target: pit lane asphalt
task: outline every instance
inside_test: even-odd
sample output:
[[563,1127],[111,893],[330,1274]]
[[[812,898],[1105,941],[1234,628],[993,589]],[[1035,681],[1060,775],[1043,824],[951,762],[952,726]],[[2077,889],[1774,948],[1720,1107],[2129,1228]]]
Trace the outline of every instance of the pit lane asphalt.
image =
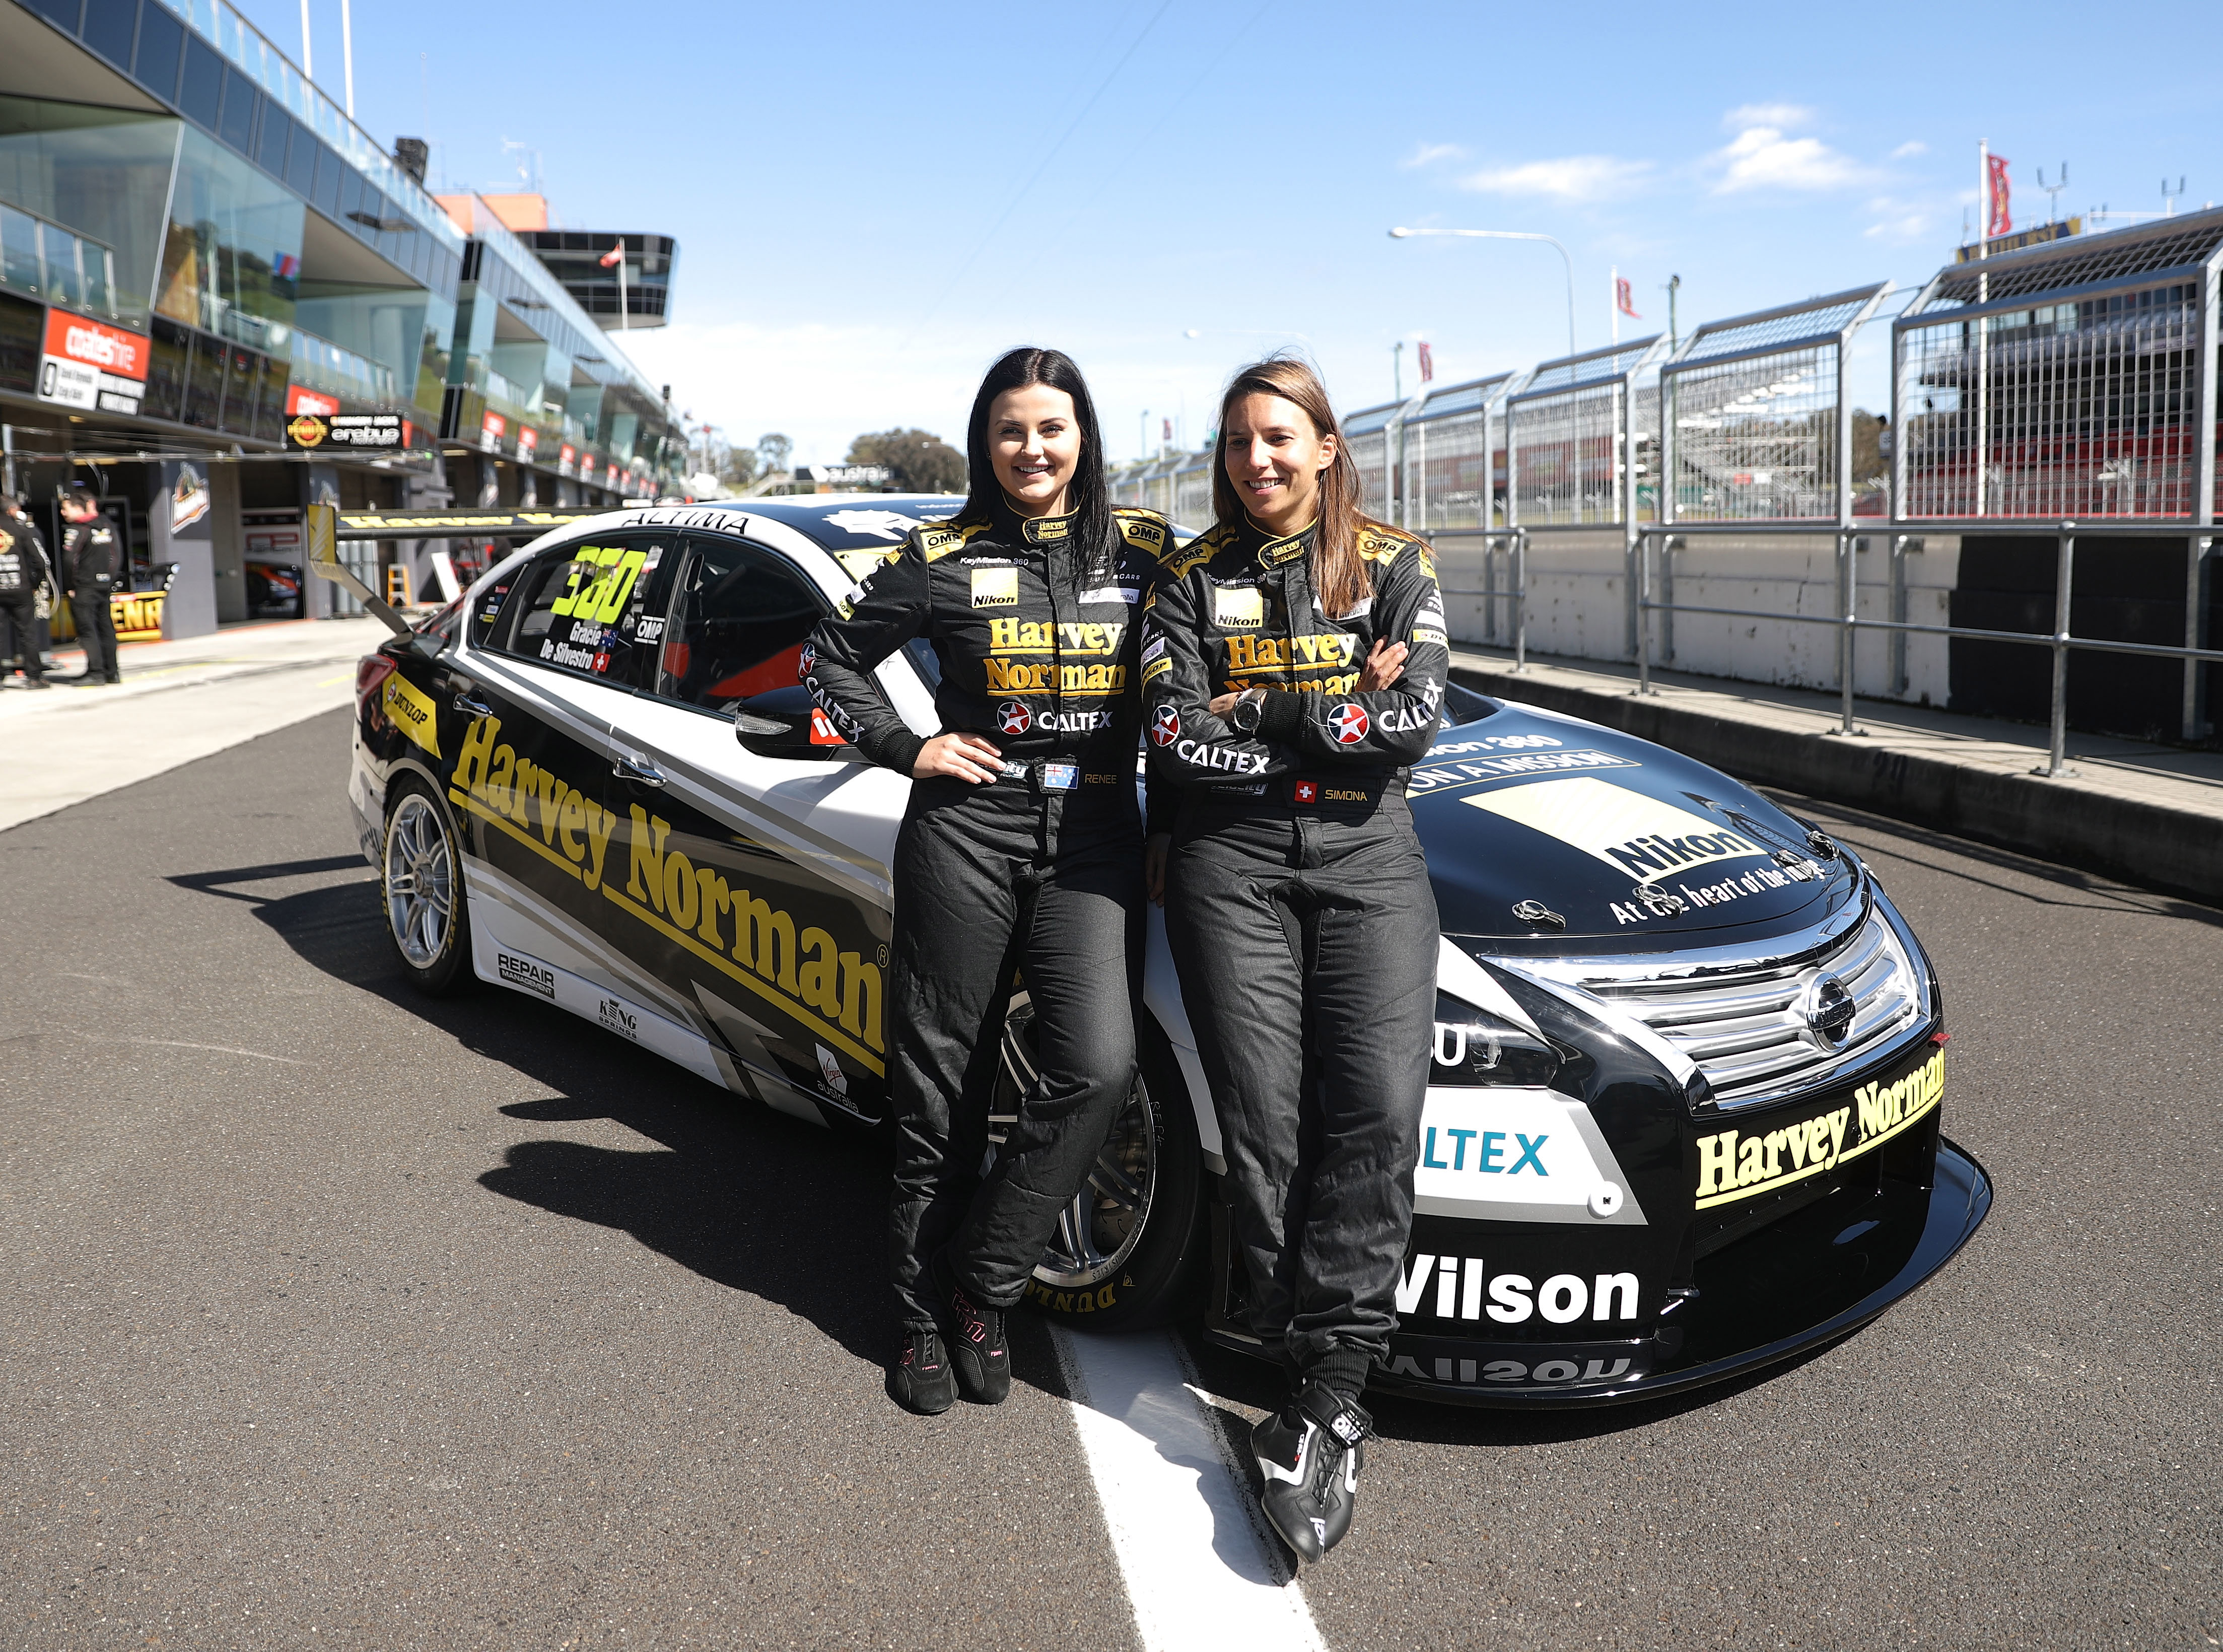
[[[0,1647],[1134,1646],[1135,1632],[1045,1334],[1021,1321],[1011,1404],[920,1422],[881,1396],[880,1163],[871,1151],[742,1105],[559,1012],[509,993],[428,1003],[399,980],[343,815],[345,716],[333,713],[0,834],[0,902],[9,931],[0,1005]],[[1357,1533],[1304,1586],[1330,1647],[2204,1647],[2217,1644],[2219,1608],[2219,1019],[2223,914],[1838,810],[1800,804],[1871,859],[1939,961],[1952,1030],[1945,1126],[1995,1177],[1993,1217],[1945,1274],[1858,1336],[1761,1381],[1647,1407],[1524,1418],[1382,1399]],[[1242,1405],[1271,1397],[1256,1367],[1202,1350],[1206,1386]]]

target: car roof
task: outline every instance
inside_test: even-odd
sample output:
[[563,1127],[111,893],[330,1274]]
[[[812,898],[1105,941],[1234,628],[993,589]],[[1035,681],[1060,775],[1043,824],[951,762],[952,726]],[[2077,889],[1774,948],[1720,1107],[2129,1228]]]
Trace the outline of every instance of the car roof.
[[966,503],[963,495],[857,494],[787,496],[718,501],[718,506],[779,523],[792,528],[829,552],[888,548],[900,542],[913,526],[953,517]]

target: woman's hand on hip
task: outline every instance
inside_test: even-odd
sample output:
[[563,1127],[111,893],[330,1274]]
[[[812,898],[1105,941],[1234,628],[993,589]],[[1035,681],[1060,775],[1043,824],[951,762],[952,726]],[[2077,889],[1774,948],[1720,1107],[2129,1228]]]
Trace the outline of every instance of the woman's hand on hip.
[[1164,905],[1166,878],[1172,835],[1168,833],[1150,835],[1146,841],[1143,865],[1146,892],[1152,902],[1161,907]]
[[1357,692],[1379,691],[1392,686],[1401,678],[1409,651],[1406,643],[1379,640],[1374,645],[1357,684]]
[[910,769],[913,779],[922,779],[936,776],[954,777],[973,784],[996,781],[1003,773],[1000,751],[981,735],[963,733],[946,733],[928,740]]

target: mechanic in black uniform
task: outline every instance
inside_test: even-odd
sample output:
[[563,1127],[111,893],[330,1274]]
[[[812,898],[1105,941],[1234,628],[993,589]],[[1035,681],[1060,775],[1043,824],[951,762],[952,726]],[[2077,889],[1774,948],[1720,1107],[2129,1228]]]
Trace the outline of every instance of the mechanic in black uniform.
[[1162,900],[1187,1008],[1218,1108],[1251,1328],[1284,1359],[1292,1400],[1253,1430],[1268,1518],[1300,1557],[1316,1561],[1348,1531],[1370,1418],[1357,1402],[1394,1327],[1395,1285],[1407,1241],[1433,1023],[1439,934],[1436,905],[1403,790],[1408,766],[1431,745],[1449,669],[1433,560],[1424,543],[1361,515],[1362,485],[1318,376],[1301,361],[1272,357],[1238,372],[1223,400],[1213,478],[1217,525],[1168,563],[1145,612],[1143,690],[1152,794],[1178,792],[1178,820],[1170,841],[1153,832],[1147,860],[1153,898]]
[[38,627],[38,595],[52,580],[43,540],[14,496],[0,495],[0,608],[8,613],[11,635],[28,687],[42,690],[52,687],[45,679]]
[[[969,500],[948,523],[921,526],[817,629],[803,653],[802,674],[817,703],[867,759],[916,779],[895,849],[890,1088],[897,1138],[890,1232],[892,1284],[905,1342],[890,1379],[895,1398],[930,1415],[966,1397],[994,1404],[1009,1390],[1004,1324],[1131,1092],[1143,921],[1143,829],[1136,793],[1137,606],[1169,538],[1162,518],[1110,506],[1096,414],[1079,369],[1060,351],[1023,348],[998,360],[979,388],[968,426]],[[989,1109],[1015,968],[1030,996],[1038,1067],[1004,1144],[984,1177]],[[894,711],[872,674],[881,660],[922,636],[940,658],[936,735],[922,738]]]
[[61,510],[68,526],[63,542],[62,577],[71,604],[77,631],[85,650],[85,665],[79,686],[120,683],[117,637],[109,595],[123,586],[123,539],[116,526],[84,483],[72,482],[63,498]]

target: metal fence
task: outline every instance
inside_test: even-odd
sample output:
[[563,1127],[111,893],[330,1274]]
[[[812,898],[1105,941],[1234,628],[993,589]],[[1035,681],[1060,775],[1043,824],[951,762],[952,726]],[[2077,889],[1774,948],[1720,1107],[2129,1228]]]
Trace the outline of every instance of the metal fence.
[[1701,326],[1662,368],[1664,470],[1669,480],[1661,520],[1849,520],[1854,510],[1853,432],[1844,364],[1851,342],[1891,289],[1887,282]]
[[2214,501],[2219,266],[2223,266],[2223,211],[2169,219],[2101,236],[2067,238],[1999,257],[1954,263],[1934,275],[1894,326],[1895,398],[1900,417],[1894,492],[1901,517],[1971,520],[2214,519]]
[[1504,410],[1506,396],[1525,381],[1525,375],[1502,373],[1487,378],[1425,392],[1408,405],[1399,424],[1402,454],[1400,524],[1413,532],[1431,534],[1490,528],[1503,524],[1504,462]]

